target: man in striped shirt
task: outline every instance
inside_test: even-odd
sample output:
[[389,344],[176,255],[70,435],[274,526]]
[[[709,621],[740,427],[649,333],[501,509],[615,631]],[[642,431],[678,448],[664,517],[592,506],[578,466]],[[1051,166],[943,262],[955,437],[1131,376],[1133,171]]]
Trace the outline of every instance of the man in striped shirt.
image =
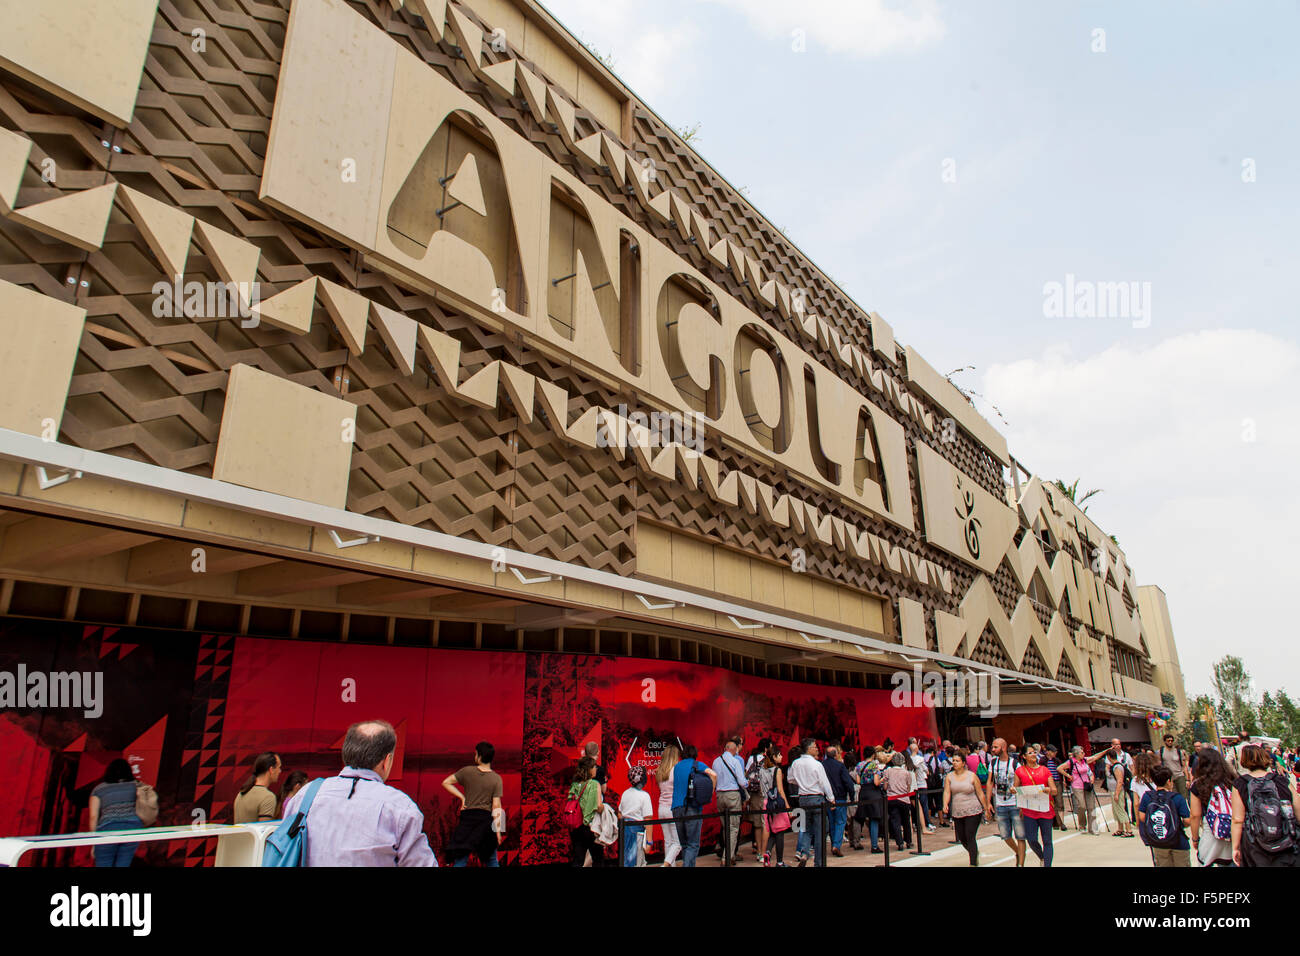
[[1065,830],[1063,811],[1063,784],[1059,768],[1058,750],[1055,745],[1048,743],[1044,749],[1044,765],[1048,769],[1052,779],[1058,789],[1053,799],[1055,814],[1053,822],[1053,829]]

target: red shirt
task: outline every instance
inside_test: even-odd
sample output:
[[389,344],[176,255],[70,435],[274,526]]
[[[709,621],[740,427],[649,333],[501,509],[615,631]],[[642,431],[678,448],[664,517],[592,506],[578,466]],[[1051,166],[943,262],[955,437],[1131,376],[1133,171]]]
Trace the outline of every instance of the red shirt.
[[[1050,772],[1046,767],[1038,766],[1031,771],[1027,766],[1022,765],[1016,768],[1017,780],[1021,786],[1040,785],[1048,785],[1051,780]],[[1053,819],[1055,815],[1055,810],[1039,811],[1021,809],[1021,815],[1031,819]]]

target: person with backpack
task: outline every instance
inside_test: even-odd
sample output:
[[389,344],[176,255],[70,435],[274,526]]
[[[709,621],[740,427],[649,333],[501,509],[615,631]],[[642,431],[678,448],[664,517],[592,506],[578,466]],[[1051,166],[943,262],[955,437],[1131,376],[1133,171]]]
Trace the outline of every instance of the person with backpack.
[[1085,756],[1083,746],[1075,745],[1071,750],[1070,757],[1061,767],[1063,780],[1070,793],[1071,804],[1079,831],[1091,834],[1090,818],[1091,806],[1095,805],[1094,784],[1095,779],[1093,771]]
[[1023,867],[1027,848],[1024,824],[1016,799],[1016,770],[1020,763],[1008,750],[1006,740],[999,737],[993,741],[993,760],[986,785],[986,814],[988,819],[997,821],[999,834],[1015,855],[1017,867]]
[[1133,765],[1131,756],[1124,751],[1118,738],[1113,738],[1109,749],[1087,758],[1089,763],[1105,759],[1105,778],[1111,792],[1112,808],[1117,829],[1114,836],[1132,838],[1134,834],[1128,809],[1129,788],[1131,783]]
[[1271,761],[1264,748],[1256,745],[1247,745],[1241,749],[1240,761],[1243,771],[1234,784],[1232,808],[1232,845],[1234,862],[1239,866],[1260,867],[1295,867],[1300,850],[1300,835],[1297,831],[1297,818],[1300,814],[1300,792],[1292,788],[1286,779],[1271,768]]
[[756,857],[761,857],[765,851],[769,835],[766,831],[767,816],[765,812],[767,800],[767,792],[762,781],[761,772],[764,762],[769,759],[769,753],[772,749],[773,743],[770,737],[762,737],[746,759],[744,780],[746,785],[748,809],[755,812],[750,818]]
[[1145,791],[1136,809],[1141,838],[1151,851],[1154,866],[1158,868],[1178,867],[1183,868],[1190,867],[1189,854],[1190,846],[1184,827],[1192,814],[1187,802],[1173,787],[1173,773],[1162,764],[1154,767],[1151,773],[1152,788]]
[[694,868],[700,850],[703,821],[699,819],[689,820],[683,818],[690,816],[698,816],[711,801],[717,777],[713,770],[698,759],[698,750],[693,746],[683,746],[682,757],[673,770],[673,798],[672,815],[675,819],[684,867]]
[[603,848],[596,844],[596,837],[590,827],[601,801],[600,786],[596,779],[597,765],[593,757],[585,755],[579,759],[563,810],[564,823],[569,827],[571,838],[571,866],[582,869],[589,854],[592,868],[604,865]]
[[887,767],[886,752],[883,747],[876,747],[871,756],[857,765],[854,771],[859,787],[859,798],[855,816],[856,820],[867,827],[870,838],[870,853],[877,854],[885,852],[880,848],[881,825],[887,819],[888,807],[884,785],[884,774]]
[[1198,757],[1196,775],[1191,787],[1190,807],[1191,811],[1190,828],[1191,845],[1201,867],[1233,865],[1231,836],[1232,806],[1231,795],[1234,777],[1221,754],[1206,747]]
[[385,783],[394,769],[398,737],[391,723],[383,720],[369,720],[352,724],[345,734],[342,747],[343,768],[337,776],[314,780],[285,804],[282,825],[267,841],[267,850],[276,858],[271,865],[321,867],[376,867],[380,866],[435,867],[439,865],[424,832],[424,817],[412,797]]
[[1163,738],[1163,743],[1157,754],[1158,760],[1169,769],[1173,775],[1175,790],[1187,800],[1189,796],[1189,785],[1190,769],[1187,755],[1176,744],[1176,739],[1173,734],[1166,733]]

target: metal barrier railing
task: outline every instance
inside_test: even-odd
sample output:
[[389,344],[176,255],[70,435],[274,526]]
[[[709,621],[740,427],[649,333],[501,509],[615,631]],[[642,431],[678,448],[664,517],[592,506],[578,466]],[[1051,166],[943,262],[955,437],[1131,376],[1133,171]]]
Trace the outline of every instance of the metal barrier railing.
[[[656,818],[632,822],[646,828],[653,826],[675,826],[677,822],[712,819],[722,820],[722,831],[718,838],[722,843],[724,864],[730,864],[734,849],[729,838],[731,819],[736,818],[771,816],[771,811],[742,808],[738,810],[726,809],[709,813],[701,812],[680,817]],[[915,846],[908,854],[912,856],[929,856],[932,852],[924,850],[923,841],[925,827],[922,823],[923,812],[928,821],[928,810],[923,811],[921,801],[942,795],[943,787],[923,789],[902,795],[910,798],[910,820]],[[887,801],[885,814],[875,818],[879,825],[879,837],[883,851],[883,861],[876,866],[890,867],[890,847],[893,842],[891,821]],[[1069,816],[1074,813],[1073,788],[1061,786],[1062,806],[1053,808],[1060,814],[1065,828],[1069,830]],[[627,820],[619,818],[617,848],[619,866],[626,865],[625,841]],[[820,805],[820,836],[823,843],[830,839],[829,816],[831,807],[823,801]],[[1090,791],[1083,791],[1085,821],[1091,821],[1092,809],[1101,808],[1100,798]],[[846,808],[846,830],[856,818],[854,811],[865,802],[860,795],[858,800],[836,803]],[[820,853],[814,853],[814,859],[821,859],[820,866],[825,867],[827,855],[824,844]],[[962,845],[954,833],[948,845]],[[868,816],[862,823],[865,828],[873,818]],[[760,856],[767,848],[758,849],[755,835],[755,846]],[[1087,806],[1090,793],[1093,798],[1093,807]],[[786,812],[807,808],[791,806]],[[748,791],[741,791],[748,797]]]
[[0,838],[0,867],[16,867],[26,853],[54,849],[202,839],[218,840],[215,867],[261,867],[266,837],[280,824],[280,820],[251,824],[208,824],[200,826],[159,827],[37,836]]

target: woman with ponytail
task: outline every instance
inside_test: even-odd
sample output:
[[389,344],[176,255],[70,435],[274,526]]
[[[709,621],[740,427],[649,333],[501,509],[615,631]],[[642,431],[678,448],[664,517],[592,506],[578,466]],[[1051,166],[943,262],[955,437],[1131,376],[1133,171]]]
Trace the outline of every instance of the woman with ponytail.
[[254,762],[251,775],[240,790],[234,801],[234,823],[241,824],[275,819],[277,801],[269,786],[278,780],[281,770],[280,756],[273,752],[266,752],[257,756]]

